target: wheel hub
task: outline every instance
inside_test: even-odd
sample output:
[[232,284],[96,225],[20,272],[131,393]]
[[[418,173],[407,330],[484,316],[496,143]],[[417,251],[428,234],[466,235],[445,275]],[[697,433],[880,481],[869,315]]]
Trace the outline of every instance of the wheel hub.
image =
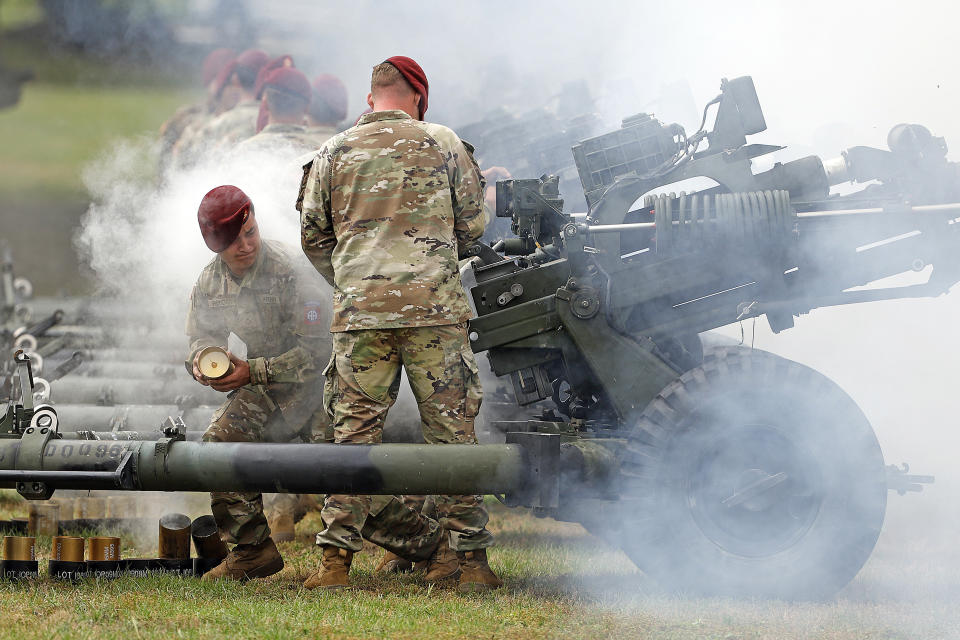
[[749,425],[732,429],[708,442],[700,442],[698,448],[700,455],[691,457],[692,468],[687,470],[687,500],[691,515],[701,530],[711,541],[732,554],[753,557],[772,555],[788,548],[800,540],[816,519],[823,496],[820,477],[814,459],[796,439],[769,425]]

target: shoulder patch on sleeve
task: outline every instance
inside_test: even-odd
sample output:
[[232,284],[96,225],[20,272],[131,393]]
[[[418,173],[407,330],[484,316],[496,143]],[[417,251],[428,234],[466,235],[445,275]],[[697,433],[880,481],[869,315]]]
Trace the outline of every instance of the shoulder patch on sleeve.
[[303,165],[302,170],[303,171],[300,185],[297,199],[295,205],[296,210],[302,213],[302,206],[305,195],[306,186],[310,172],[314,163],[314,159],[307,163],[308,164]]
[[318,324],[322,321],[323,315],[323,307],[321,303],[317,301],[306,301],[304,305],[303,317],[305,324],[312,325]]

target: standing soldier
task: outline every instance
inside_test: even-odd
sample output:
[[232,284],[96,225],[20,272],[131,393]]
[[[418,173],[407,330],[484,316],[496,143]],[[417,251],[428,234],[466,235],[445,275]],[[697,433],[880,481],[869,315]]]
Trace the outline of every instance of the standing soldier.
[[[261,241],[252,201],[239,188],[225,184],[206,193],[198,210],[198,221],[206,245],[218,255],[204,268],[192,292],[186,330],[190,338],[190,352],[185,363],[197,381],[229,395],[214,415],[203,438],[204,442],[289,441],[302,432],[313,429],[314,440],[323,440],[322,410],[323,389],[317,365],[330,355],[329,317],[319,291],[299,272],[296,258],[277,242]],[[236,545],[222,563],[203,576],[205,580],[224,578],[242,580],[268,576],[282,570],[283,561],[270,534],[260,494],[251,492],[212,492],[211,507],[223,540]],[[392,496],[380,496],[375,504],[375,513],[363,531],[371,541],[411,561],[429,560],[427,580],[441,580],[460,570],[438,523],[411,510]],[[198,356],[203,347],[229,344],[231,334],[245,343],[245,354],[229,354],[234,371],[216,381],[205,378],[198,368]]]
[[198,128],[204,124],[208,118],[215,114],[218,104],[215,98],[216,85],[215,81],[222,70],[234,60],[236,53],[231,49],[222,48],[213,50],[205,59],[202,66],[202,81],[207,93],[206,99],[198,103],[184,106],[177,110],[161,127],[159,135],[160,139],[160,173],[163,177],[168,170],[174,148],[181,137],[188,128]]
[[[326,370],[326,394],[332,410],[336,443],[380,443],[385,415],[396,399],[402,366],[406,372],[419,407],[424,438],[429,443],[477,443],[473,427],[482,396],[466,323],[471,314],[458,273],[458,250],[477,240],[484,230],[482,177],[469,151],[451,129],[421,121],[427,106],[428,82],[421,68],[410,58],[396,56],[374,67],[368,103],[373,111],[361,117],[356,126],[328,140],[305,170],[299,200],[303,249],[317,269],[334,286],[333,356]],[[448,532],[462,568],[459,589],[464,592],[494,588],[503,585],[487,565],[486,548],[493,544],[481,495],[434,496],[438,518]],[[317,537],[323,556],[315,580],[323,586],[346,585],[353,554],[362,548],[362,532],[371,506],[371,496],[329,495],[321,514],[325,528]]]
[[237,154],[269,154],[281,162],[286,161],[291,162],[304,154],[317,149],[330,136],[318,136],[309,131],[304,123],[312,92],[310,83],[303,73],[293,67],[281,67],[271,71],[263,78],[262,101],[265,126],[255,135],[239,143],[236,147]]
[[195,130],[191,130],[180,145],[176,147],[175,162],[177,168],[188,168],[198,163],[203,156],[211,152],[236,143],[255,134],[259,105],[255,95],[256,81],[259,71],[268,61],[267,53],[257,50],[248,50],[241,54],[221,71],[215,82],[215,98],[225,104],[225,111]]

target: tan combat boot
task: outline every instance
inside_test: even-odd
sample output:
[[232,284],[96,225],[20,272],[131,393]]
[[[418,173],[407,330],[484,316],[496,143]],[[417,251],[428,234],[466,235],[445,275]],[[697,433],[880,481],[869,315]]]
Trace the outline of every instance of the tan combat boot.
[[427,582],[437,582],[448,579],[453,579],[460,575],[461,571],[460,560],[457,553],[452,550],[449,545],[449,534],[445,531],[441,537],[439,544],[428,561],[426,567],[426,573],[423,579]]
[[350,587],[348,576],[354,552],[334,546],[322,546],[322,556],[320,565],[317,571],[307,578],[303,585],[307,589],[321,588],[328,590],[333,590]]
[[409,561],[391,552],[386,551],[373,572],[383,574],[404,573],[412,570],[413,564]]
[[295,514],[292,506],[285,505],[276,507],[269,512],[268,523],[271,533],[271,537],[278,542],[289,542],[295,540]]
[[298,494],[293,515],[295,523],[299,523],[306,515],[308,513],[315,511],[319,511],[322,506],[322,504],[318,502],[316,496],[305,494]]
[[502,582],[489,567],[485,549],[473,550],[475,551],[458,552],[462,573],[459,580],[458,589],[461,593],[474,593],[488,591],[503,586]]
[[272,539],[268,538],[261,543],[254,545],[237,545],[224,559],[221,563],[202,576],[202,581],[208,581],[222,579],[242,581],[270,576],[280,571],[284,566],[283,560]]

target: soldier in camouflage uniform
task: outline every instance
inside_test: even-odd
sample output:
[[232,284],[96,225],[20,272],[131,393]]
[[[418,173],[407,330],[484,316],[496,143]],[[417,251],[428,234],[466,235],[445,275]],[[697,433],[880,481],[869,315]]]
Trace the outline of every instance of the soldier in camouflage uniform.
[[239,155],[252,155],[276,157],[278,161],[291,161],[318,148],[329,136],[317,135],[307,129],[304,122],[312,93],[310,83],[303,73],[293,67],[280,67],[268,73],[263,80],[263,103],[266,114],[266,125],[255,135],[240,142],[235,149]]
[[[216,411],[203,438],[205,442],[286,441],[296,438],[323,441],[332,439],[325,413],[317,410],[322,401],[322,380],[317,364],[330,354],[329,317],[321,296],[329,296],[310,284],[312,279],[298,269],[297,260],[280,243],[260,240],[252,203],[240,189],[227,185],[211,190],[202,200],[197,216],[206,245],[218,255],[202,272],[192,292],[186,330],[190,338],[190,353],[185,363],[197,381],[229,394],[223,405]],[[284,566],[263,513],[261,495],[254,493],[220,492],[211,494],[212,510],[223,539],[236,545],[226,559],[203,579],[229,578],[241,580],[272,575]],[[411,510],[392,496],[383,496],[376,503],[376,514],[364,530],[370,540],[410,560],[430,560],[448,553],[439,524]],[[231,354],[234,372],[215,380],[206,379],[197,368],[197,354],[206,346],[227,345],[231,333],[245,343],[246,355]]]
[[222,70],[217,79],[215,97],[220,98],[224,93],[234,97],[228,100],[232,107],[196,128],[192,128],[185,132],[180,142],[174,147],[173,167],[183,170],[196,165],[211,154],[231,147],[238,142],[255,134],[259,103],[254,95],[257,75],[268,59],[267,53],[257,50],[249,50],[244,52]]
[[[458,250],[480,238],[484,230],[482,178],[469,150],[450,128],[420,121],[427,105],[427,82],[420,67],[407,57],[394,57],[374,68],[368,102],[373,111],[361,117],[357,125],[326,142],[305,170],[298,206],[301,212],[302,247],[317,269],[334,286],[333,357],[326,369],[325,402],[329,405],[337,443],[380,443],[384,418],[397,397],[401,368],[405,369],[419,407],[424,439],[429,443],[477,443],[473,425],[482,397],[477,367],[465,329],[471,313],[458,274]],[[492,543],[481,495],[433,496],[439,520],[448,532],[462,568],[459,587],[464,592],[501,586],[488,566],[485,551]],[[306,586],[333,587],[346,585],[353,554],[362,548],[362,534],[371,504],[370,496],[329,495],[321,513],[325,528],[316,538],[324,553],[321,566]]]
[[[256,135],[241,142],[234,148],[239,161],[291,163],[301,156],[317,149],[328,136],[321,139],[309,133],[303,123],[311,95],[311,88],[306,76],[291,66],[285,66],[283,62],[288,56],[272,62],[272,70],[265,67],[258,82],[259,90],[263,97],[261,105],[265,116],[265,126]],[[264,496],[264,505],[275,541],[288,541],[294,539],[294,525],[309,511],[320,507],[312,496],[290,494],[269,494]],[[332,427],[328,440],[332,441]]]
[[159,166],[161,177],[165,177],[172,161],[172,154],[177,143],[187,130],[197,130],[216,113],[220,105],[216,97],[216,80],[221,71],[234,60],[236,53],[231,49],[219,48],[207,55],[202,66],[202,83],[207,92],[207,96],[203,101],[179,108],[161,127],[159,134],[160,143]]

